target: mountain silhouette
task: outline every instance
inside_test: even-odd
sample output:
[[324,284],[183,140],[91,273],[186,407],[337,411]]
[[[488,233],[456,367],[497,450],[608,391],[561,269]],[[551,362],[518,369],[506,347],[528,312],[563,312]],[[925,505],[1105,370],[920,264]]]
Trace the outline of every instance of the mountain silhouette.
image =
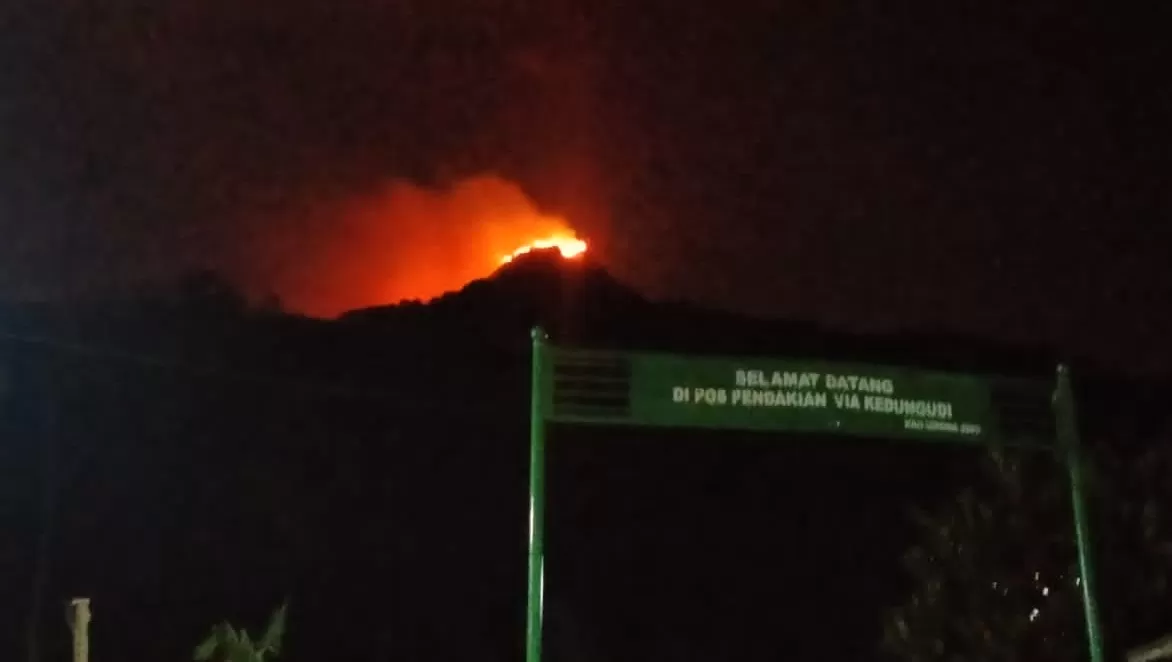
[[[3,326],[10,330],[24,328],[76,336],[104,338],[120,344],[163,343],[176,334],[223,340],[229,328],[237,340],[252,338],[290,351],[316,353],[315,343],[361,346],[365,340],[382,345],[422,342],[430,346],[440,339],[527,347],[529,328],[542,324],[556,342],[606,347],[720,354],[758,354],[896,363],[992,373],[1049,375],[1060,354],[1043,346],[1027,347],[919,329],[885,335],[849,333],[802,321],[756,319],[729,312],[715,311],[682,301],[649,301],[586,257],[566,260],[554,249],[532,251],[506,264],[490,276],[428,302],[411,301],[350,311],[333,323],[247,307],[245,299],[212,273],[200,272],[185,277],[171,290],[155,291],[131,300],[92,302],[65,307],[52,304],[4,305]],[[201,343],[191,337],[188,348]]]
[[402,326],[435,325],[440,333],[467,326],[471,319],[478,333],[502,343],[527,342],[529,327],[541,324],[557,343],[602,347],[715,354],[763,354],[793,357],[871,361],[1004,374],[1051,375],[1058,354],[1043,347],[1024,347],[950,334],[914,330],[885,336],[854,334],[803,321],[755,319],[734,313],[712,310],[682,301],[652,301],[634,291],[588,258],[565,260],[556,249],[534,251],[502,266],[496,273],[425,304],[392,305],[354,311],[340,318],[352,329],[385,327],[391,333],[398,332]]
[[[185,659],[206,628],[220,619],[260,622],[282,599],[292,599],[287,660],[518,660],[524,619],[530,327],[542,324],[555,342],[590,347],[871,361],[1050,378],[1057,352],[927,332],[864,336],[786,320],[763,320],[643,297],[588,259],[565,260],[553,251],[535,251],[437,300],[360,309],[328,322],[249,305],[212,274],[197,274],[174,288],[118,301],[0,305],[0,582],[4,622],[22,625],[0,631],[0,658],[19,659],[32,635],[46,657],[67,655],[68,633],[55,606],[75,594],[94,598],[94,655],[127,659]],[[557,427],[550,451],[550,659],[656,659],[671,654],[756,660],[768,645],[813,659],[832,636],[846,659],[870,659],[879,613],[899,588],[899,557],[908,542],[903,512],[948,495],[972,468],[972,449],[945,451],[879,441],[765,440],[751,435]],[[1144,427],[1161,424],[1168,384],[1082,372],[1087,434],[1143,437]],[[747,642],[741,653],[727,648],[731,640]]]

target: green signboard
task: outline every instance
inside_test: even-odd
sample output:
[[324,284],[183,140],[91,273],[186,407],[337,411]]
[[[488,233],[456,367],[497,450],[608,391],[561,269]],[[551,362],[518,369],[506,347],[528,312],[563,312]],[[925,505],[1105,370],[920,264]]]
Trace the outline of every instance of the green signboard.
[[584,350],[550,345],[541,329],[534,329],[533,348],[530,441],[529,583],[526,644],[526,662],[541,661],[544,591],[545,423],[564,423],[845,434],[878,437],[1061,448],[1070,479],[1088,645],[1092,662],[1103,662],[1104,653],[1095,598],[1076,419],[1068,371],[1060,367],[1057,383],[854,363],[776,358],[720,357]]
[[542,372],[545,416],[549,421],[579,423],[601,423],[676,427],[835,433],[878,437],[981,442],[996,441],[1047,442],[1053,438],[1048,383],[863,364],[747,357],[735,358],[589,351],[550,347]]

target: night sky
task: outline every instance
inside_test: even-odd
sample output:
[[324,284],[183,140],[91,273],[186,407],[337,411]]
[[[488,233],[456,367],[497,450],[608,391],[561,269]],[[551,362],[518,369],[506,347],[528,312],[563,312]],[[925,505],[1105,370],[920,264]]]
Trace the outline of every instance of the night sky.
[[[1172,98],[1167,12],[1056,1],[915,3],[881,9],[876,3],[727,2],[518,0],[317,1],[8,0],[0,15],[0,293],[21,297],[125,287],[202,265],[222,270],[253,291],[275,290],[297,308],[300,283],[327,280],[356,293],[372,278],[409,279],[391,268],[464,232],[463,220],[377,213],[379,232],[346,234],[343,212],[406,185],[441,197],[472,175],[494,174],[590,241],[592,255],[620,278],[653,296],[682,297],[733,310],[821,321],[851,329],[938,328],[1017,341],[1044,343],[1135,371],[1172,368],[1169,338]],[[347,306],[386,303],[363,293]]]

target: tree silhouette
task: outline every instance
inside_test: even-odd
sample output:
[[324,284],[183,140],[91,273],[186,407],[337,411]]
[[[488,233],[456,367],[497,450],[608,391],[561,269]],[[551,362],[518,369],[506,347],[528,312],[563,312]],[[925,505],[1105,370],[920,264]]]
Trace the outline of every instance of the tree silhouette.
[[[934,514],[916,514],[922,538],[903,559],[913,584],[910,596],[886,618],[883,648],[894,657],[908,662],[950,660],[997,661],[1083,659],[1086,649],[1080,585],[1066,478],[1052,457],[995,452],[990,455],[980,485],[965,490]],[[1155,444],[1151,450],[1131,458],[1100,449],[1091,485],[1100,597],[1109,647],[1119,650],[1159,632],[1170,625],[1168,578],[1172,569],[1172,525],[1164,509],[1172,493],[1166,477],[1172,465],[1172,452]]]

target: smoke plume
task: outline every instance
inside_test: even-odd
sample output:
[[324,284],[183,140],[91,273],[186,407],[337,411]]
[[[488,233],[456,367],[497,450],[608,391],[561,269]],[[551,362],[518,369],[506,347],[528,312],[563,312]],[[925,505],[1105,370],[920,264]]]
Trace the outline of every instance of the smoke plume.
[[426,300],[461,287],[470,281],[490,275],[501,263],[503,258],[527,243],[550,237],[573,237],[573,232],[565,219],[542,212],[517,184],[494,175],[482,175],[458,181],[447,188],[433,188],[397,179],[374,193],[316,209],[299,221],[300,231],[290,235],[286,246],[267,238],[263,253],[269,254],[268,274],[245,276],[244,280],[275,291],[288,309],[315,316],[332,317],[348,310],[409,300]]

